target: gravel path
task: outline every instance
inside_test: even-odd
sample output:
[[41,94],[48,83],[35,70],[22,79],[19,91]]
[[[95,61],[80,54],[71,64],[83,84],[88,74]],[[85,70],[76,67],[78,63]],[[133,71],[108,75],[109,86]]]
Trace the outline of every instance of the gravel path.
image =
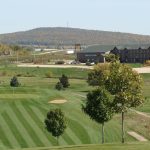
[[146,138],[133,131],[130,131],[126,133],[130,134],[129,135],[133,137],[139,141],[144,142],[148,141]]
[[[93,66],[89,66],[75,65],[45,65],[31,64],[20,64],[16,66],[21,67],[38,67],[53,68],[78,68],[89,69],[93,69]],[[142,67],[140,68],[133,68],[133,70],[137,71],[139,73],[150,73],[150,67]]]
[[138,111],[131,109],[130,110],[140,115],[145,117],[150,118],[150,115],[143,112]]
[[135,70],[139,73],[150,73],[150,67],[143,67],[139,68],[132,68]]
[[81,66],[75,65],[44,65],[30,64],[20,64],[16,66],[21,67],[35,67],[48,68],[78,68],[89,69],[93,69],[93,66],[83,66],[79,65]]

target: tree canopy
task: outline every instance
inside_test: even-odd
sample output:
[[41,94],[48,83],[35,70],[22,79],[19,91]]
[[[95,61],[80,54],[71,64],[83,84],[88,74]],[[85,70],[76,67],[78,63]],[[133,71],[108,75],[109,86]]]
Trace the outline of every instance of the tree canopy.
[[63,112],[62,113],[61,109],[53,109],[55,110],[50,110],[47,114],[47,116],[45,120],[46,129],[50,132],[53,136],[58,138],[59,136],[63,134],[67,126],[66,121],[66,119]]
[[95,120],[96,122],[101,123],[101,124],[110,120],[112,116],[112,112],[110,107],[111,105],[111,100],[110,95],[106,90],[102,88],[97,88],[99,89],[96,89],[92,91],[87,94],[87,98],[85,106],[83,104],[83,109],[85,113],[89,115],[91,119]]
[[93,70],[90,72],[89,72],[87,81],[89,85],[96,86],[104,85],[107,78],[109,74],[109,64],[107,63],[103,64],[99,64],[95,65]]
[[120,103],[124,109],[127,108],[136,107],[143,103],[144,101],[144,99],[142,89],[142,84],[143,82],[141,76],[129,66],[116,62],[117,63],[112,63],[110,66],[110,72],[109,76],[106,81],[105,84],[106,89],[113,95],[115,95],[114,100],[114,102],[113,102],[116,109],[118,103]]
[[108,121],[112,118],[113,114],[113,112],[111,108],[111,101],[110,94],[103,88],[99,88],[97,89],[96,89],[92,91],[87,94],[87,99],[85,105],[82,106],[83,111],[90,116],[90,118],[99,123],[102,124],[102,143],[104,143],[104,123]]
[[[124,112],[125,112],[130,108],[136,107],[140,105],[144,102],[144,99],[142,89],[142,81],[143,83],[141,76],[129,66],[125,64],[122,64],[118,61],[112,61],[108,66],[108,68],[106,69],[102,67],[100,66],[102,65],[97,65],[96,68],[89,73],[89,76],[93,76],[90,78],[88,78],[88,82],[91,86],[92,84],[90,83],[94,83],[94,85],[98,85],[101,86],[109,92],[111,93],[112,97],[111,109],[115,112],[118,113],[122,113],[122,143],[124,143]],[[96,110],[97,108],[97,106],[93,106],[95,107]]]
[[110,54],[112,53],[108,54],[105,54],[105,57],[104,55],[106,62],[114,62],[119,61],[119,56],[118,56],[114,54]]

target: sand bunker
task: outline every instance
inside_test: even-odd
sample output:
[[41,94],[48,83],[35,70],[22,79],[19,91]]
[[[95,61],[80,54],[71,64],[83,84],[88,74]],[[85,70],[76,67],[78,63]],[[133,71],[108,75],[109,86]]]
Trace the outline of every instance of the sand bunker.
[[54,101],[50,101],[47,103],[56,104],[62,104],[67,102],[67,100],[52,100]]

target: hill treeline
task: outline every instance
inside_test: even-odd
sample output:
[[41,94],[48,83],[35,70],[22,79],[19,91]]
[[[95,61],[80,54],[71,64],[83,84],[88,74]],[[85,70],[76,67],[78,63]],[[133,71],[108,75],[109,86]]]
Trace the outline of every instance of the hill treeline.
[[5,34],[1,34],[0,37],[0,43],[12,44],[29,45],[46,45],[44,46],[51,45],[74,45],[75,43],[79,43],[85,45],[99,44],[104,45],[116,45],[135,44],[139,44],[137,45],[144,44],[149,44],[150,42],[150,36],[147,36],[135,34],[126,33],[114,32],[103,31],[93,30],[89,30],[73,28],[63,28],[59,27],[53,28],[48,27],[46,28],[37,28],[32,30],[20,32]]

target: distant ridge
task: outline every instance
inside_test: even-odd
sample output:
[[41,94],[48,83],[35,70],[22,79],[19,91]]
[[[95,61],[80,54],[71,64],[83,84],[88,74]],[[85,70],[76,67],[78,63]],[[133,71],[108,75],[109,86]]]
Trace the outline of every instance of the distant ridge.
[[27,45],[43,45],[47,46],[52,45],[60,45],[58,44],[67,45],[73,45],[76,43],[80,43],[86,45],[98,44],[103,45],[127,45],[131,44],[136,45],[150,44],[150,36],[144,35],[132,34],[128,33],[112,32],[106,31],[90,30],[74,28],[53,27],[52,27],[46,27],[42,28],[38,28],[26,31],[12,33],[4,34],[0,34],[0,43],[14,44]]

